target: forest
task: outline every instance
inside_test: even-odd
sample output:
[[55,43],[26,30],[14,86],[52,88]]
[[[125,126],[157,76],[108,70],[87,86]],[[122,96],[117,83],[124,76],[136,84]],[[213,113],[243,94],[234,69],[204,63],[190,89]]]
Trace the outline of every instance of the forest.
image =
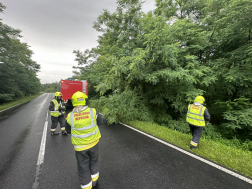
[[189,133],[189,128],[185,120],[188,104],[192,103],[197,95],[205,96],[207,107],[211,116],[210,124],[204,129],[204,134],[211,138],[239,139],[246,143],[252,140],[252,108],[251,104],[252,86],[252,45],[251,40],[252,16],[252,0],[156,0],[156,8],[146,13],[142,10],[143,1],[138,0],[117,0],[117,8],[114,13],[104,10],[93,24],[93,28],[100,33],[98,40],[98,46],[84,51],[73,50],[78,64],[75,68],[75,78],[89,80],[89,97],[92,101],[92,105],[98,109],[110,123],[122,122],[126,123],[132,120],[138,120],[156,123],[184,133]]
[[[12,27],[7,25],[2,22],[2,19],[0,19],[0,104],[13,101],[19,98],[36,94],[40,92],[40,81],[37,77],[36,73],[40,70],[40,65],[32,60],[32,56],[33,52],[29,49],[29,45],[20,41],[21,35],[21,30],[12,28]],[[0,2],[0,13],[2,13],[6,7]]]
[[54,93],[58,91],[59,89],[59,83],[57,82],[53,82],[55,83],[51,83],[41,84],[41,91],[45,93]]

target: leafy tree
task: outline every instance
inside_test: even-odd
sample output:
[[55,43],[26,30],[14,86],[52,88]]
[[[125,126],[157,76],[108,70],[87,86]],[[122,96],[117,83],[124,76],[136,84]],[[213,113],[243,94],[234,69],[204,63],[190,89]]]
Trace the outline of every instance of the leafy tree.
[[50,83],[42,84],[41,87],[41,91],[47,93],[54,93],[58,91],[59,91],[59,83],[57,82],[52,82],[54,83]]
[[[142,1],[134,0],[118,0],[116,12],[112,13],[106,10],[99,16],[94,24],[94,28],[103,34],[98,39],[99,45],[91,50],[87,50],[84,52],[74,51],[78,65],[75,77],[86,77],[92,82],[92,95],[96,99],[93,104],[103,110],[109,122],[128,121],[134,119],[153,121],[168,124],[175,120],[184,120],[187,109],[188,103],[192,102],[197,95],[205,95],[206,103],[211,115],[211,122],[222,126],[219,130],[227,136],[252,137],[247,133],[251,132],[250,106],[239,106],[239,109],[226,109],[223,105],[243,102],[248,105],[250,104],[252,91],[251,64],[252,49],[251,45],[252,7],[252,2],[248,0],[156,0],[156,9],[145,14],[141,10]],[[215,127],[210,130],[216,131]]]
[[[7,101],[11,101],[15,98],[21,97],[26,95],[35,94],[40,91],[40,82],[36,74],[40,70],[40,65],[31,59],[33,52],[29,48],[29,46],[25,43],[21,43],[19,39],[17,39],[21,37],[20,33],[22,32],[20,30],[11,28],[11,27],[0,22],[0,61],[5,63],[0,65],[0,86],[1,84],[0,93],[0,104]],[[2,12],[5,8],[1,2],[0,5],[0,12]]]

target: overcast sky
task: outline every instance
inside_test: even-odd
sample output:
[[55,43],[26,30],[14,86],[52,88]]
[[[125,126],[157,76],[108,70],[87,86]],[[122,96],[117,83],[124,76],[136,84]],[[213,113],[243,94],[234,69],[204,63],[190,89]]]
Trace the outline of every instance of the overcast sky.
[[[117,6],[116,0],[0,0],[7,8],[5,9],[4,13],[0,14],[3,23],[22,31],[21,35],[24,36],[19,40],[28,44],[34,53],[32,59],[38,63],[41,67],[38,77],[41,81],[42,84],[55,82],[59,82],[61,79],[65,79],[72,76],[72,66],[77,66],[77,62],[74,61],[75,57],[72,50],[79,50],[83,51],[97,46],[98,35],[102,35],[92,28],[94,22],[104,9],[114,12]],[[155,0],[146,0],[143,7],[143,11],[146,12],[155,8]]]

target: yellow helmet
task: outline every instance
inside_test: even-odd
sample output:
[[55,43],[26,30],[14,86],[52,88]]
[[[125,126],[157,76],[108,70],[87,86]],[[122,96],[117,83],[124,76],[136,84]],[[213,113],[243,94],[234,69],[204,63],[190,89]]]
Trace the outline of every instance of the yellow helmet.
[[58,96],[63,96],[61,92],[56,92],[55,95],[56,99]]
[[72,102],[73,106],[86,105],[87,105],[88,96],[84,93],[79,91],[75,92],[72,96]]
[[205,100],[203,96],[197,96],[194,101],[194,102],[198,102],[202,104],[206,101]]

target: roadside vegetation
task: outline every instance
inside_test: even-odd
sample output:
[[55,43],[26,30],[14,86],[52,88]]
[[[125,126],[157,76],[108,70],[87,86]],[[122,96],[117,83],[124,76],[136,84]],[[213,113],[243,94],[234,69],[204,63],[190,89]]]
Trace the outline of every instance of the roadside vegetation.
[[59,83],[57,82],[53,82],[55,83],[51,83],[41,84],[41,91],[45,93],[54,93],[58,91],[59,91]]
[[39,93],[31,96],[22,97],[18,99],[17,99],[14,101],[6,103],[0,105],[0,111],[7,109],[16,105],[18,105],[29,101],[41,95],[43,93]]
[[252,140],[252,46],[251,30],[252,20],[248,15],[252,15],[252,2],[248,0],[208,0],[179,1],[165,0],[156,0],[156,9],[144,14],[142,10],[142,4],[140,0],[131,1],[123,0],[117,0],[117,10],[111,13],[105,9],[94,23],[94,28],[101,33],[98,39],[98,46],[83,52],[74,49],[78,66],[73,67],[76,69],[74,79],[87,79],[89,83],[89,98],[93,101],[93,105],[103,112],[109,123],[118,122],[125,122],[136,120],[158,123],[160,125],[172,125],[168,123],[174,122],[173,129],[187,134],[188,128],[186,124],[180,125],[175,122],[185,120],[188,104],[192,103],[197,95],[203,95],[206,100],[206,104],[211,116],[210,125],[206,127],[206,131],[211,139],[220,138],[238,141],[243,145]]
[[117,8],[113,13],[105,9],[94,23],[93,28],[102,34],[98,38],[98,46],[84,51],[74,50],[77,63],[75,74],[75,79],[87,79],[89,83],[89,98],[92,102],[92,106],[102,113],[109,123],[128,123],[133,126],[182,147],[187,149],[191,138],[189,128],[185,120],[188,104],[192,103],[197,95],[205,96],[207,107],[211,116],[210,124],[206,126],[200,144],[200,149],[193,152],[251,177],[252,141],[252,35],[251,27],[252,23],[252,0],[194,0],[190,1],[156,0],[156,8],[146,13],[142,11],[142,4],[140,0],[129,1],[125,0],[117,0]]
[[[212,161],[241,173],[252,178],[252,169],[251,171],[252,163],[252,152],[248,149],[252,147],[252,146],[249,147],[245,144],[241,145],[236,143],[240,141],[226,141],[222,139],[212,140],[204,133],[200,141],[199,149],[193,150],[192,152],[198,155],[208,159]],[[145,132],[173,144],[186,150],[191,151],[188,145],[191,139],[191,135],[182,133],[181,132],[170,129],[165,126],[161,126],[155,123],[144,122],[140,121],[131,121],[127,123],[130,124],[129,125]]]
[[[40,69],[40,65],[33,61],[32,58],[33,52],[29,49],[29,45],[20,41],[21,35],[21,30],[13,28],[3,23],[0,17],[0,105],[3,104],[16,101],[18,99],[26,98],[28,96],[38,94],[40,91],[40,81],[37,77],[37,73],[38,73]],[[0,1],[0,13],[3,14],[5,7]]]

